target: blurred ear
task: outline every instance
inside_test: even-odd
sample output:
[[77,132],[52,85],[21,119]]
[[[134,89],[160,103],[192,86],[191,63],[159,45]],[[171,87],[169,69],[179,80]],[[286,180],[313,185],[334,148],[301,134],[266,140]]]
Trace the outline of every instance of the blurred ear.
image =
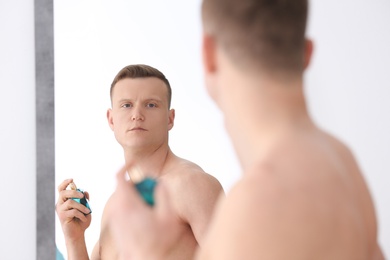
[[203,56],[203,63],[205,74],[207,74],[215,72],[216,68],[216,46],[215,39],[211,36],[207,34],[203,34],[202,52]]
[[203,38],[202,51],[203,57],[204,79],[206,89],[210,97],[215,100],[217,95],[218,69],[218,55],[217,44],[215,38],[207,34],[203,34]]
[[170,110],[169,111],[169,116],[168,121],[169,119],[168,124],[168,129],[171,130],[173,128],[174,124],[175,115],[175,111],[176,110],[172,109]]
[[312,40],[308,39],[306,39],[305,42],[304,59],[304,69],[308,69],[307,68],[310,64],[312,57],[314,45]]
[[111,130],[114,130],[114,126],[112,113],[112,109],[108,109],[106,114],[109,126],[110,126]]

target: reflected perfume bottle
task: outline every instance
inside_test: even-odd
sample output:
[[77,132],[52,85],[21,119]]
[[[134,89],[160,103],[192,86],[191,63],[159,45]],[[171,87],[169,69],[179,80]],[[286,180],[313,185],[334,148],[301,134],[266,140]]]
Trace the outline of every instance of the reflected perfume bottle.
[[83,190],[78,188],[77,187],[74,182],[73,182],[68,185],[68,186],[71,190],[75,190],[82,193],[85,196],[82,198],[73,198],[71,199],[83,205],[89,209],[91,211],[87,214],[83,214],[85,215],[88,215],[92,213],[92,211],[90,207],[89,203],[85,195]]

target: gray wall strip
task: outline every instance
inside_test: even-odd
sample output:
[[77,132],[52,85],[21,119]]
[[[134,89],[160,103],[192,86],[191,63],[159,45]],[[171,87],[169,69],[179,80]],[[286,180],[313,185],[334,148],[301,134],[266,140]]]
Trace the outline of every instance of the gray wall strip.
[[55,148],[54,115],[54,46],[53,13],[53,0],[35,0],[35,54],[36,88],[36,132],[37,162],[36,191],[37,237],[37,260],[51,260],[55,259],[55,213],[54,209],[55,201],[54,191],[55,179]]

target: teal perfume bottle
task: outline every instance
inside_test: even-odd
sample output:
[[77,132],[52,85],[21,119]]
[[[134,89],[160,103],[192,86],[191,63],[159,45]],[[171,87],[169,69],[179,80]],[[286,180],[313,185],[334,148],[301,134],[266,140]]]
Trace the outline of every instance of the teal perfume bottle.
[[71,198],[75,201],[83,205],[89,209],[91,211],[87,214],[84,215],[88,215],[92,213],[92,211],[89,205],[88,200],[87,201],[85,194],[84,196],[84,191],[80,189],[77,189],[77,191],[83,193],[84,197],[82,198]]
[[130,178],[130,179],[134,184],[137,190],[143,199],[148,205],[153,206],[154,204],[154,194],[155,186],[157,185],[157,181],[154,179],[149,177],[145,177],[144,175],[139,168],[135,167],[128,171],[128,174]]
[[149,178],[144,178],[141,182],[135,183],[135,186],[138,191],[146,203],[153,207],[154,204],[154,189],[157,183],[155,179]]
[[69,184],[69,188],[70,186],[71,190],[75,190],[82,193],[84,195],[83,198],[72,198],[72,200],[76,201],[76,202],[81,204],[88,208],[91,211],[87,214],[83,214],[86,215],[88,215],[92,213],[92,211],[90,207],[89,203],[85,195],[83,190],[76,187],[76,186],[73,181],[72,183]]

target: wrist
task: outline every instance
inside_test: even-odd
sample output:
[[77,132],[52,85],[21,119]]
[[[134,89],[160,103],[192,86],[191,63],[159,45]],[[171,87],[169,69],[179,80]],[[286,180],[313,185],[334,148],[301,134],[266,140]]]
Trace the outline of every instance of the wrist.
[[65,240],[67,251],[68,256],[68,260],[74,260],[89,259],[85,241],[84,235],[76,239],[67,239]]
[[84,234],[82,234],[76,237],[74,236],[69,237],[71,236],[65,236],[65,242],[67,246],[76,246],[81,244],[85,244],[85,239]]

